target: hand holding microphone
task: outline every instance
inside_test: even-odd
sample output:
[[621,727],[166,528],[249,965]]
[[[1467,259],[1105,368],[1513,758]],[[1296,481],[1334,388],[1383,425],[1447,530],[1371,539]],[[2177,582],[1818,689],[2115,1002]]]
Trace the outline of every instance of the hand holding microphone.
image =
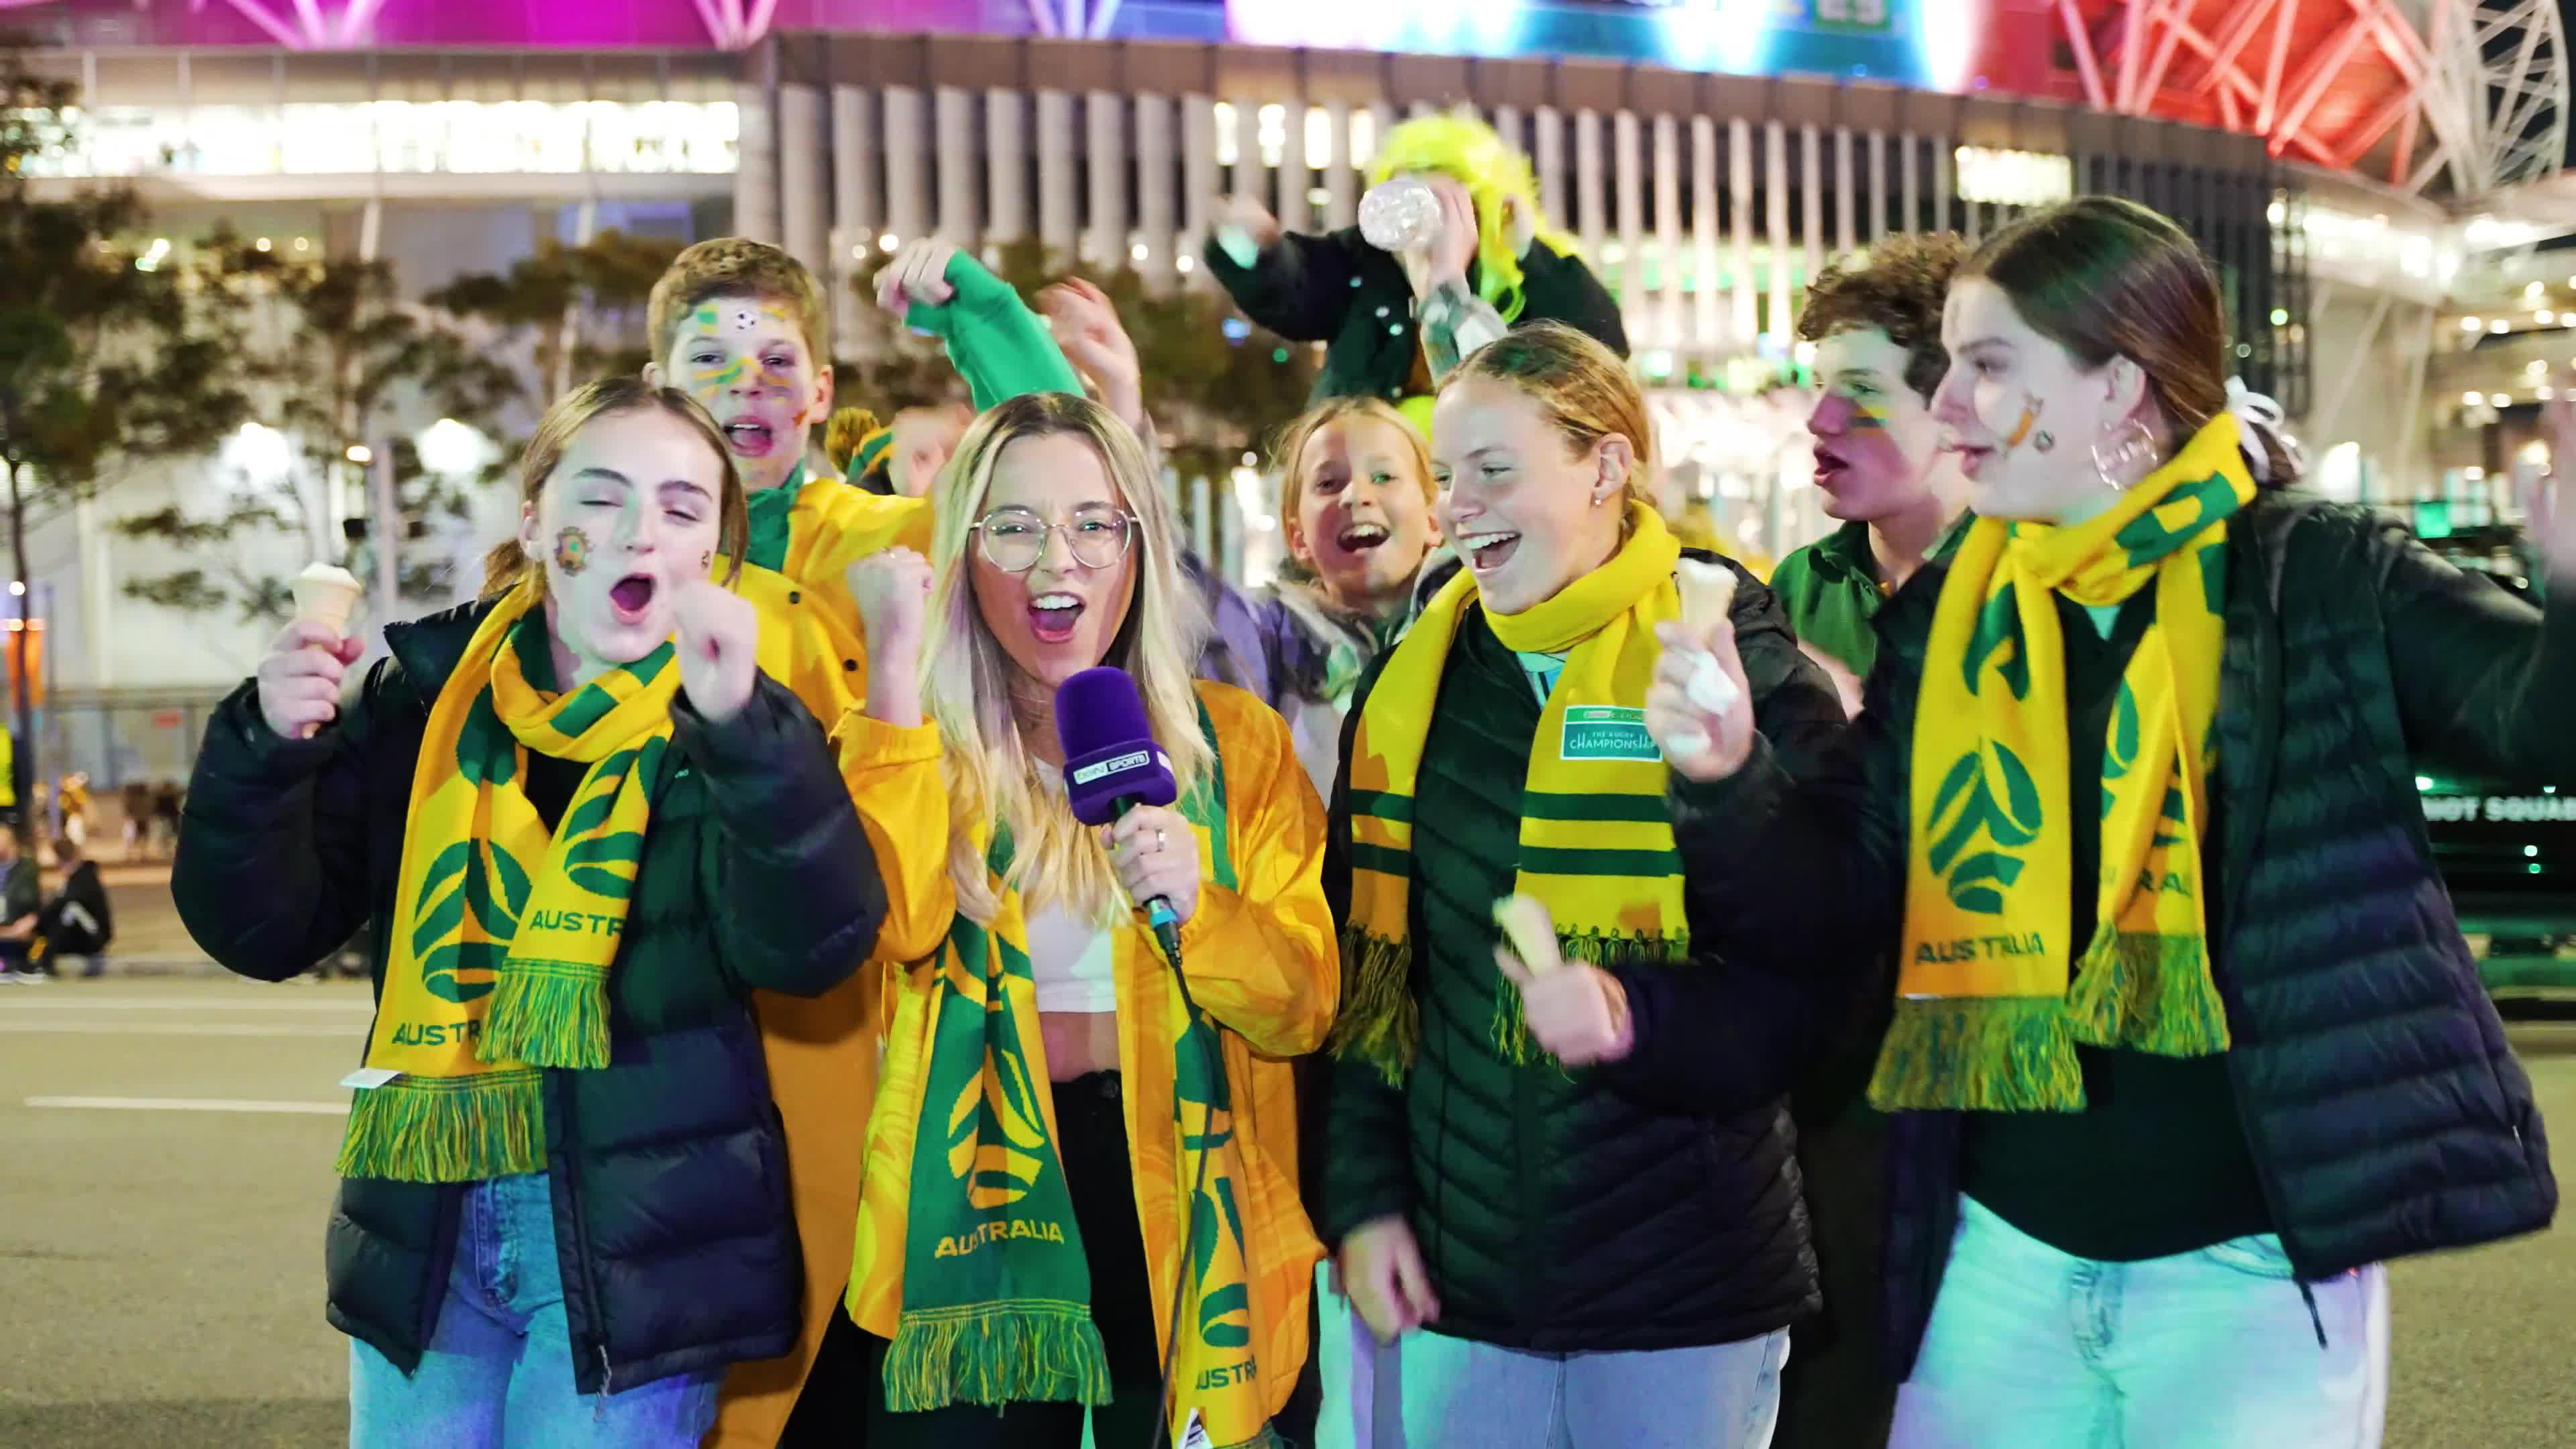
[[1101,832],[1119,882],[1138,905],[1159,899],[1169,907],[1175,925],[1186,925],[1194,916],[1200,887],[1200,861],[1195,831],[1179,813],[1165,807],[1147,806],[1134,809]]
[[1178,926],[1193,917],[1199,894],[1199,855],[1193,827],[1171,807],[1178,793],[1168,756],[1155,744],[1145,707],[1132,677],[1114,666],[1101,666],[1075,673],[1058,688],[1055,704],[1056,725],[1064,759],[1068,802],[1081,823],[1102,828],[1121,884],[1147,915],[1169,961],[1179,964]]

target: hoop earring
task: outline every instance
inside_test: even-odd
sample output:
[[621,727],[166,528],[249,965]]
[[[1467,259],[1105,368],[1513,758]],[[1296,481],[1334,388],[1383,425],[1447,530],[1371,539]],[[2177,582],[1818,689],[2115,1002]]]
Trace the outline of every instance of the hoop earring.
[[2052,451],[2056,441],[2052,432],[2042,429],[2033,434],[2032,445],[2035,452],[2042,454]]
[[2126,421],[2124,432],[2108,444],[2098,440],[2091,448],[2091,458],[2100,482],[2113,493],[2124,492],[2131,483],[2121,481],[2121,476],[2144,460],[2150,470],[2160,461],[2161,448],[2150,429],[2134,416]]

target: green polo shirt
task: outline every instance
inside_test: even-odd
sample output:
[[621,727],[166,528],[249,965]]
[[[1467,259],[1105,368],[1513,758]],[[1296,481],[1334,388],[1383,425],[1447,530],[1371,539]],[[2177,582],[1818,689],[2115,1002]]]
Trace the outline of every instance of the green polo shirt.
[[[1801,641],[1847,665],[1857,677],[1867,679],[1879,645],[1872,620],[1883,603],[1866,523],[1850,521],[1823,539],[1792,552],[1775,567],[1770,583]],[[1941,537],[1930,554],[1933,561],[1945,560],[1955,551],[1972,516],[1963,514]]]

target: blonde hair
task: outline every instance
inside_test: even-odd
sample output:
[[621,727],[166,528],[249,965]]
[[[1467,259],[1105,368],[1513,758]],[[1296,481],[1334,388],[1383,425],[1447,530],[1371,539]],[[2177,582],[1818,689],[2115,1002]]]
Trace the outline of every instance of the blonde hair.
[[1007,830],[1015,852],[1001,891],[1020,889],[1031,902],[1096,915],[1117,898],[1114,876],[1096,837],[1038,780],[1042,765],[1026,747],[1012,703],[1013,664],[984,623],[973,593],[971,552],[1001,454],[1015,440],[1060,435],[1079,437],[1097,454],[1122,506],[1135,520],[1133,597],[1124,622],[1102,661],[1133,675],[1156,742],[1169,757],[1183,796],[1209,774],[1214,757],[1203,735],[1192,670],[1209,628],[1205,605],[1183,580],[1170,510],[1159,498],[1137,438],[1116,416],[1087,399],[1064,393],[1030,393],[1008,400],[976,419],[934,488],[932,636],[922,653],[921,675],[925,711],[939,726],[951,806],[951,872],[961,913],[989,925],[1001,907],[976,840]]
[[1549,222],[1542,208],[1537,178],[1529,159],[1472,114],[1422,116],[1391,129],[1375,153],[1370,172],[1372,185],[1404,173],[1439,173],[1462,183],[1474,204],[1478,226],[1478,292],[1508,323],[1518,319],[1525,301],[1517,242],[1503,204],[1511,201],[1532,227],[1534,236],[1560,256],[1578,255],[1575,239]]
[[[747,546],[747,512],[742,482],[718,426],[702,406],[679,388],[651,385],[634,376],[617,376],[594,381],[562,397],[549,408],[518,460],[522,508],[532,510],[575,437],[592,422],[606,416],[657,410],[680,419],[698,433],[718,460],[721,474],[719,501],[719,550],[729,562],[728,585],[739,576]],[[494,599],[529,577],[542,589],[544,572],[526,553],[515,534],[487,553],[481,597]]]
[[831,367],[829,316],[822,289],[810,269],[780,248],[741,237],[724,237],[698,243],[682,251],[652,287],[647,304],[648,332],[655,362],[667,362],[683,316],[711,298],[738,296],[780,302],[790,308],[796,317],[814,369],[827,373]]
[[1656,507],[1653,480],[1657,463],[1653,421],[1641,390],[1623,362],[1597,339],[1564,323],[1544,321],[1517,328],[1474,352],[1442,381],[1443,390],[1472,375],[1511,385],[1537,402],[1573,453],[1589,452],[1602,438],[1616,434],[1628,441],[1634,458],[1625,485],[1626,501]]
[[1285,526],[1295,527],[1305,485],[1300,465],[1303,452],[1312,441],[1330,427],[1358,419],[1380,423],[1394,430],[1401,438],[1427,504],[1436,503],[1437,493],[1427,441],[1405,416],[1389,403],[1370,396],[1346,396],[1329,399],[1282,425],[1271,446],[1271,467],[1281,478],[1280,516]]

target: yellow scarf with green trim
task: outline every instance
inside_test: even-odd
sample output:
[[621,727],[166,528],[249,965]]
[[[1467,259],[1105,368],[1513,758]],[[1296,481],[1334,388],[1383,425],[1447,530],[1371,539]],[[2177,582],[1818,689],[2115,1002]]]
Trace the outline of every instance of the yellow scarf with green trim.
[[[1498,639],[1519,653],[1565,654],[1564,669],[1546,703],[1529,753],[1516,854],[1516,889],[1545,903],[1569,961],[1682,960],[1689,950],[1682,877],[1665,800],[1667,769],[1645,726],[1643,706],[1660,650],[1653,627],[1681,615],[1673,576],[1680,547],[1653,509],[1631,502],[1628,538],[1608,562],[1522,614],[1485,614]],[[1346,988],[1331,1050],[1373,1062],[1394,1083],[1408,1071],[1419,1041],[1418,1008],[1412,987],[1409,906],[1416,784],[1447,658],[1477,590],[1472,573],[1463,569],[1434,596],[1393,652],[1363,706],[1347,768],[1352,872],[1350,905],[1341,943]],[[1536,1059],[1516,991],[1500,982],[1494,1043],[1506,1061]]]
[[[868,1125],[869,1153],[845,1303],[854,1321],[870,1326],[895,1321],[881,1370],[887,1406],[900,1414],[961,1404],[1106,1403],[1112,1393],[1105,1349],[1091,1314],[1092,1281],[1063,1171],[1021,897],[1008,888],[1013,846],[1000,829],[985,852],[988,878],[1002,905],[989,926],[959,914],[934,957],[902,967],[915,980],[898,989],[876,1104]],[[1278,1449],[1253,1352],[1255,1296],[1276,1303],[1274,1284],[1255,1294],[1241,1201],[1247,1179],[1221,1037],[1212,1019],[1188,1011],[1169,971],[1154,970],[1145,998],[1121,993],[1118,1012],[1140,1048],[1130,1066],[1171,1073],[1171,1117],[1159,1122],[1141,1112],[1149,1093],[1129,1095],[1131,1145],[1139,1182],[1162,1180],[1181,1212],[1141,1214],[1146,1260],[1188,1275],[1179,1321],[1164,1326],[1175,1369],[1169,1441],[1221,1449]],[[1236,891],[1222,753],[1181,804],[1217,888]],[[1219,742],[1203,705],[1200,724],[1213,751]],[[1195,1417],[1206,1437],[1186,1432]]]
[[[1980,518],[1958,548],[1937,603],[1912,740],[1911,823],[1898,1001],[1870,1090],[1880,1109],[2081,1110],[2085,1103],[2076,1045],[2119,1047],[2178,1057],[2218,1054],[2230,1044],[2223,1006],[2210,973],[2201,859],[2224,628],[2226,518],[2254,496],[2234,416],[2222,413],[2101,517],[2066,527]],[[2054,594],[2091,608],[2114,606],[2152,585],[2156,615],[2125,669],[2106,740],[2100,806],[2100,880],[2072,881],[2065,657]],[[2069,937],[2073,891],[2095,890],[2099,925],[2080,953]]]
[[[607,984],[637,873],[653,795],[671,734],[670,707],[680,683],[671,645],[565,693],[545,694],[527,681],[522,661],[550,647],[539,591],[532,580],[505,594],[485,616],[429,713],[410,795],[389,960],[365,1066],[401,1075],[356,1093],[337,1169],[343,1176],[451,1183],[542,1170],[546,1164],[539,1068],[608,1065]],[[549,830],[523,790],[530,752],[589,763],[557,829]]]

